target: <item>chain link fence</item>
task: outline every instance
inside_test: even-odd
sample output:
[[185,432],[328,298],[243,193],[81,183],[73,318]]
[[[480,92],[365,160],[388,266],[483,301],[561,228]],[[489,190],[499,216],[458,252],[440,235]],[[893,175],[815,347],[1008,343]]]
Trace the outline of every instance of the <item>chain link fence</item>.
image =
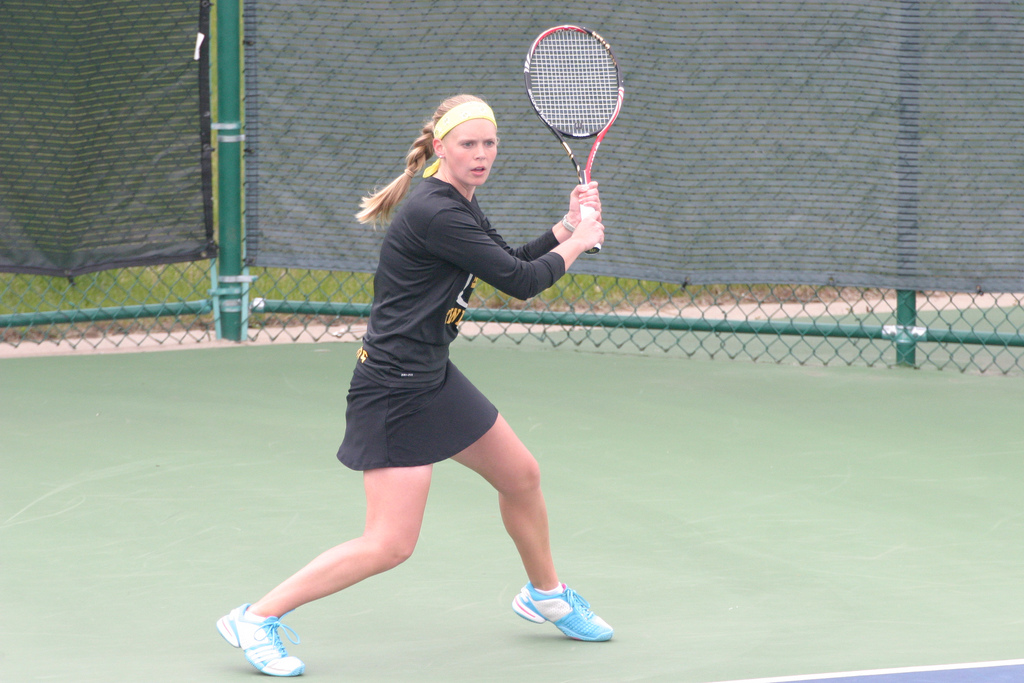
[[[541,295],[523,303],[481,284],[463,323],[460,343],[497,343],[598,351],[825,366],[890,367],[900,365],[965,372],[1020,375],[1024,370],[1024,294],[917,292],[915,324],[903,325],[898,320],[899,297],[895,290],[809,286],[753,285],[690,286],[610,277],[569,274]],[[190,346],[213,343],[216,337],[209,262],[107,271],[70,279],[0,273],[0,355]],[[252,268],[255,279],[249,291],[248,339],[253,343],[356,341],[361,337],[372,298],[372,275],[366,273]]]

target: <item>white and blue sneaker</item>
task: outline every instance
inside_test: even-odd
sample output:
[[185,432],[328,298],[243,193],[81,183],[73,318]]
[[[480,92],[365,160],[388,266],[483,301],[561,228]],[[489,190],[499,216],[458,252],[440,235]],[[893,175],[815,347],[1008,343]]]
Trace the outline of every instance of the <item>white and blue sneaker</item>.
[[304,663],[296,657],[289,656],[278,634],[278,628],[283,629],[291,642],[297,645],[300,641],[296,633],[289,627],[281,623],[277,617],[255,617],[245,614],[251,605],[245,604],[233,610],[227,615],[218,620],[217,629],[226,641],[233,646],[243,649],[247,661],[259,671],[267,675],[284,677],[301,675],[304,671]]
[[612,638],[614,630],[606,622],[591,611],[589,603],[571,589],[562,584],[562,593],[554,595],[546,595],[538,591],[531,583],[527,584],[512,602],[513,610],[520,616],[535,623],[551,622],[567,636],[574,639],[584,641],[606,641]]

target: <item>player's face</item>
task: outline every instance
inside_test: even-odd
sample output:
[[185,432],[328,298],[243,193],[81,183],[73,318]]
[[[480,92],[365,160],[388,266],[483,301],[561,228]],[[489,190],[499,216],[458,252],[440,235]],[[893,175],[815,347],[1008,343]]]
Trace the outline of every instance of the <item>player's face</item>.
[[472,119],[455,127],[440,141],[434,141],[435,154],[443,158],[437,177],[455,186],[467,199],[471,199],[475,188],[483,185],[487,179],[496,156],[498,143],[496,128],[493,123],[485,119]]

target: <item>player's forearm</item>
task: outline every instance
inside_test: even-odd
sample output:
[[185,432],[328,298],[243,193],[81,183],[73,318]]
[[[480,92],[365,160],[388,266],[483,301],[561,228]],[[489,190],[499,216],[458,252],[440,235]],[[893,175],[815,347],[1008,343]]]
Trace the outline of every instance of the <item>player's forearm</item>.
[[565,270],[568,271],[577,258],[589,248],[582,240],[567,238],[556,247],[552,249],[552,253],[557,253],[562,257],[565,263]]
[[551,231],[560,244],[571,238],[573,233],[565,228],[563,224],[559,222],[552,227]]

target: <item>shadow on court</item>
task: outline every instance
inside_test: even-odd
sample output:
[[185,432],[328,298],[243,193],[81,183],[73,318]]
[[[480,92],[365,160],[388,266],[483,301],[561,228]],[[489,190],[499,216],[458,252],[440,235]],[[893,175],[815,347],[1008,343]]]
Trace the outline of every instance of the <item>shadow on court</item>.
[[[307,679],[358,681],[667,681],[806,680],[813,674],[1013,660],[1024,654],[1024,502],[1024,393],[1020,379],[906,371],[804,368],[458,344],[452,349],[455,362],[496,404],[541,462],[560,577],[575,587],[617,631],[609,644],[578,643],[514,616],[509,603],[526,579],[499,519],[495,495],[475,475],[450,462],[437,466],[420,545],[409,563],[335,596],[303,608],[284,619],[303,639],[289,650],[307,663]],[[214,620],[242,602],[251,602],[322,550],[362,531],[362,479],[333,459],[343,432],[344,402],[356,346],[340,343],[0,360],[0,676],[1,681],[252,681],[258,676],[216,633]],[[965,683],[1024,680],[1021,666],[889,674],[838,679],[846,683]]]

